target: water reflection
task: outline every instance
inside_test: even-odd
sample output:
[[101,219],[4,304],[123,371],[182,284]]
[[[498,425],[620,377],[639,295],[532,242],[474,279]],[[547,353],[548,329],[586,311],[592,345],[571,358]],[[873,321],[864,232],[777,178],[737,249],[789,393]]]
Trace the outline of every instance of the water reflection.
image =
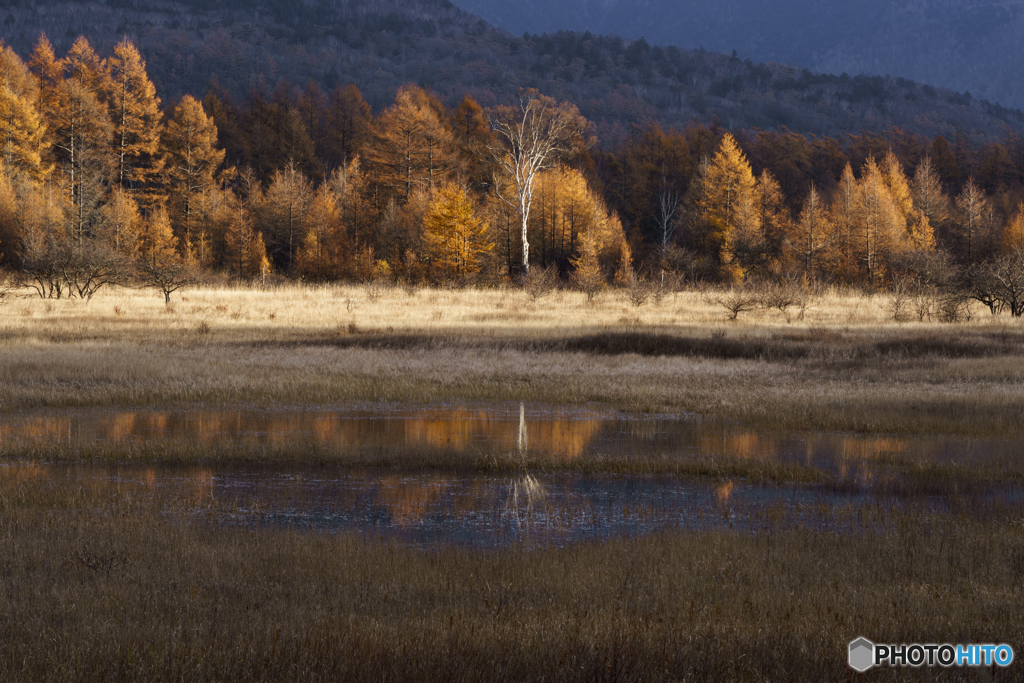
[[187,440],[199,446],[243,442],[285,447],[300,443],[340,449],[367,450],[426,446],[462,450],[494,450],[541,455],[559,463],[587,457],[658,457],[674,459],[725,457],[811,466],[852,481],[869,482],[877,475],[874,465],[896,459],[968,463],[1016,456],[1024,443],[994,439],[954,439],[810,433],[791,434],[706,423],[692,417],[632,415],[609,411],[560,409],[513,405],[412,407],[376,404],[326,409],[191,408],[176,410],[74,410],[0,417],[0,456],[6,444],[25,439],[95,443],[134,443]]
[[[45,476],[52,482],[118,500],[151,500],[166,515],[188,522],[259,528],[283,527],[336,532],[354,532],[426,547],[442,542],[487,549],[520,542],[542,545],[558,545],[669,530],[722,529],[753,531],[802,527],[851,532],[892,510],[909,506],[906,501],[860,493],[835,493],[796,487],[765,487],[730,481],[725,483],[654,476],[617,476],[570,474],[529,474],[513,477],[482,474],[406,473],[376,470],[352,471],[329,467],[290,469],[239,467],[93,467],[0,463],[0,496],[10,487]],[[925,509],[944,509],[940,502],[928,502]]]

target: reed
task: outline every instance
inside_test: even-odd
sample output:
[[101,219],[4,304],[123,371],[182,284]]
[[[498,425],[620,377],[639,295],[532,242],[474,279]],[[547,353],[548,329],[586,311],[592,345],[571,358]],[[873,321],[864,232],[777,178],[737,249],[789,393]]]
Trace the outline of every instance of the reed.
[[[486,553],[445,546],[426,552],[347,535],[218,528],[191,514],[187,523],[165,512],[179,503],[171,494],[144,500],[50,483],[0,482],[0,612],[0,680],[11,681],[353,680],[566,681],[784,680],[811,681],[847,679],[846,643],[862,634],[880,642],[1009,642],[1019,651],[1024,630],[1024,539],[1016,525],[912,512],[860,518],[847,533],[780,530],[752,535],[727,532],[669,534],[544,550],[516,546]],[[934,670],[902,669],[871,674],[885,680],[933,680]],[[943,680],[975,680],[976,670],[942,671]]]

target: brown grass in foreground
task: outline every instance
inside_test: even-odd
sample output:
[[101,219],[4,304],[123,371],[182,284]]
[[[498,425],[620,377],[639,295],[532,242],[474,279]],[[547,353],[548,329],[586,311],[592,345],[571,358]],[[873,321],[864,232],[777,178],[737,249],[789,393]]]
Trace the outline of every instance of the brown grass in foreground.
[[[709,533],[658,536],[552,550],[465,551],[448,547],[430,553],[348,536],[223,529],[171,521],[159,511],[174,501],[143,502],[42,483],[12,482],[0,486],[0,639],[0,681],[204,681],[417,680],[496,681],[842,680],[852,677],[846,666],[846,643],[862,634],[878,642],[1008,642],[1021,652],[1024,623],[1024,541],[1019,524],[985,524],[907,513],[851,535],[800,531],[759,534]],[[938,670],[873,671],[880,680],[932,680]],[[949,670],[942,680],[976,680],[977,670]],[[998,680],[1021,679],[1019,664]]]

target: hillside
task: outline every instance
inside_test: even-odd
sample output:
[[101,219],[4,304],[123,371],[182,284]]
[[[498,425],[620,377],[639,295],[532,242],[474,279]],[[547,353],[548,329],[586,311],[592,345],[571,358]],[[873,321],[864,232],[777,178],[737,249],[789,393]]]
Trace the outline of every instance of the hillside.
[[646,42],[576,33],[514,37],[443,0],[308,0],[298,3],[270,2],[257,5],[229,0],[211,7],[197,0],[181,3],[111,0],[105,3],[40,2],[0,2],[0,18],[5,42],[24,54],[44,30],[60,52],[82,33],[103,53],[125,34],[135,40],[147,61],[150,74],[166,100],[204,91],[214,83],[239,96],[254,88],[270,91],[283,79],[300,85],[312,79],[326,86],[354,81],[376,110],[391,102],[399,85],[410,81],[430,88],[452,105],[467,91],[485,106],[509,100],[520,87],[532,87],[552,96],[576,102],[585,116],[595,122],[603,145],[612,145],[625,138],[632,125],[652,121],[683,125],[694,119],[731,128],[791,129],[821,135],[898,127],[931,136],[962,134],[976,144],[1002,137],[1007,129],[1022,130],[1024,115],[953,91],[889,77],[834,77],[776,63],[762,64],[711,51],[653,47]]
[[1024,62],[1019,47],[1024,39],[1024,3],[1020,0],[968,0],[960,3],[947,0],[860,0],[844,3],[802,1],[724,0],[713,3],[690,0],[568,0],[556,4],[533,0],[511,3],[488,0],[456,0],[456,4],[517,35],[526,32],[537,34],[565,29],[617,35],[635,40],[643,36],[651,43],[738,53],[757,61],[777,61],[801,65],[815,71],[856,74],[890,74],[970,92],[990,100],[1018,107],[1024,105],[1024,86],[1019,77]]

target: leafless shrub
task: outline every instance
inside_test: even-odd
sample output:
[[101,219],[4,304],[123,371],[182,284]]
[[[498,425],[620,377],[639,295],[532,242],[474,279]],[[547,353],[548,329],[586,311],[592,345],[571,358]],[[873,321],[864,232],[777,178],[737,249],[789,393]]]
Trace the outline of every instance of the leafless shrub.
[[911,308],[911,278],[895,278],[892,284],[886,295],[884,307],[894,321],[899,322],[904,322],[908,319],[908,315]]
[[414,297],[421,288],[420,282],[412,278],[404,278],[399,281],[399,285],[404,292],[410,297]]
[[385,290],[385,280],[378,278],[370,279],[364,282],[364,289],[367,300],[371,303],[377,303],[383,295]]
[[2,305],[13,298],[13,288],[11,280],[4,272],[0,271],[0,305]]
[[551,267],[545,268],[535,267],[530,269],[528,276],[523,280],[523,289],[534,302],[550,294],[557,288],[559,275],[558,274],[557,268]]
[[784,314],[788,308],[798,303],[800,299],[799,291],[795,288],[783,284],[783,285],[768,288],[762,293],[761,302],[764,308],[773,308]]
[[949,323],[969,322],[971,320],[970,299],[966,293],[959,289],[955,289],[941,296],[936,302],[935,315],[940,322]]
[[1021,317],[1024,313],[1024,252],[1018,250],[1011,254],[998,257],[981,265],[971,272],[971,296],[989,307],[990,311],[994,314],[1007,309],[1013,317]]
[[709,303],[725,308],[728,313],[727,320],[735,321],[741,313],[756,310],[762,306],[762,297],[760,292],[749,286],[737,286],[715,295],[709,296]]
[[627,298],[634,307],[639,307],[646,303],[653,295],[654,288],[649,282],[634,273],[627,284]]

